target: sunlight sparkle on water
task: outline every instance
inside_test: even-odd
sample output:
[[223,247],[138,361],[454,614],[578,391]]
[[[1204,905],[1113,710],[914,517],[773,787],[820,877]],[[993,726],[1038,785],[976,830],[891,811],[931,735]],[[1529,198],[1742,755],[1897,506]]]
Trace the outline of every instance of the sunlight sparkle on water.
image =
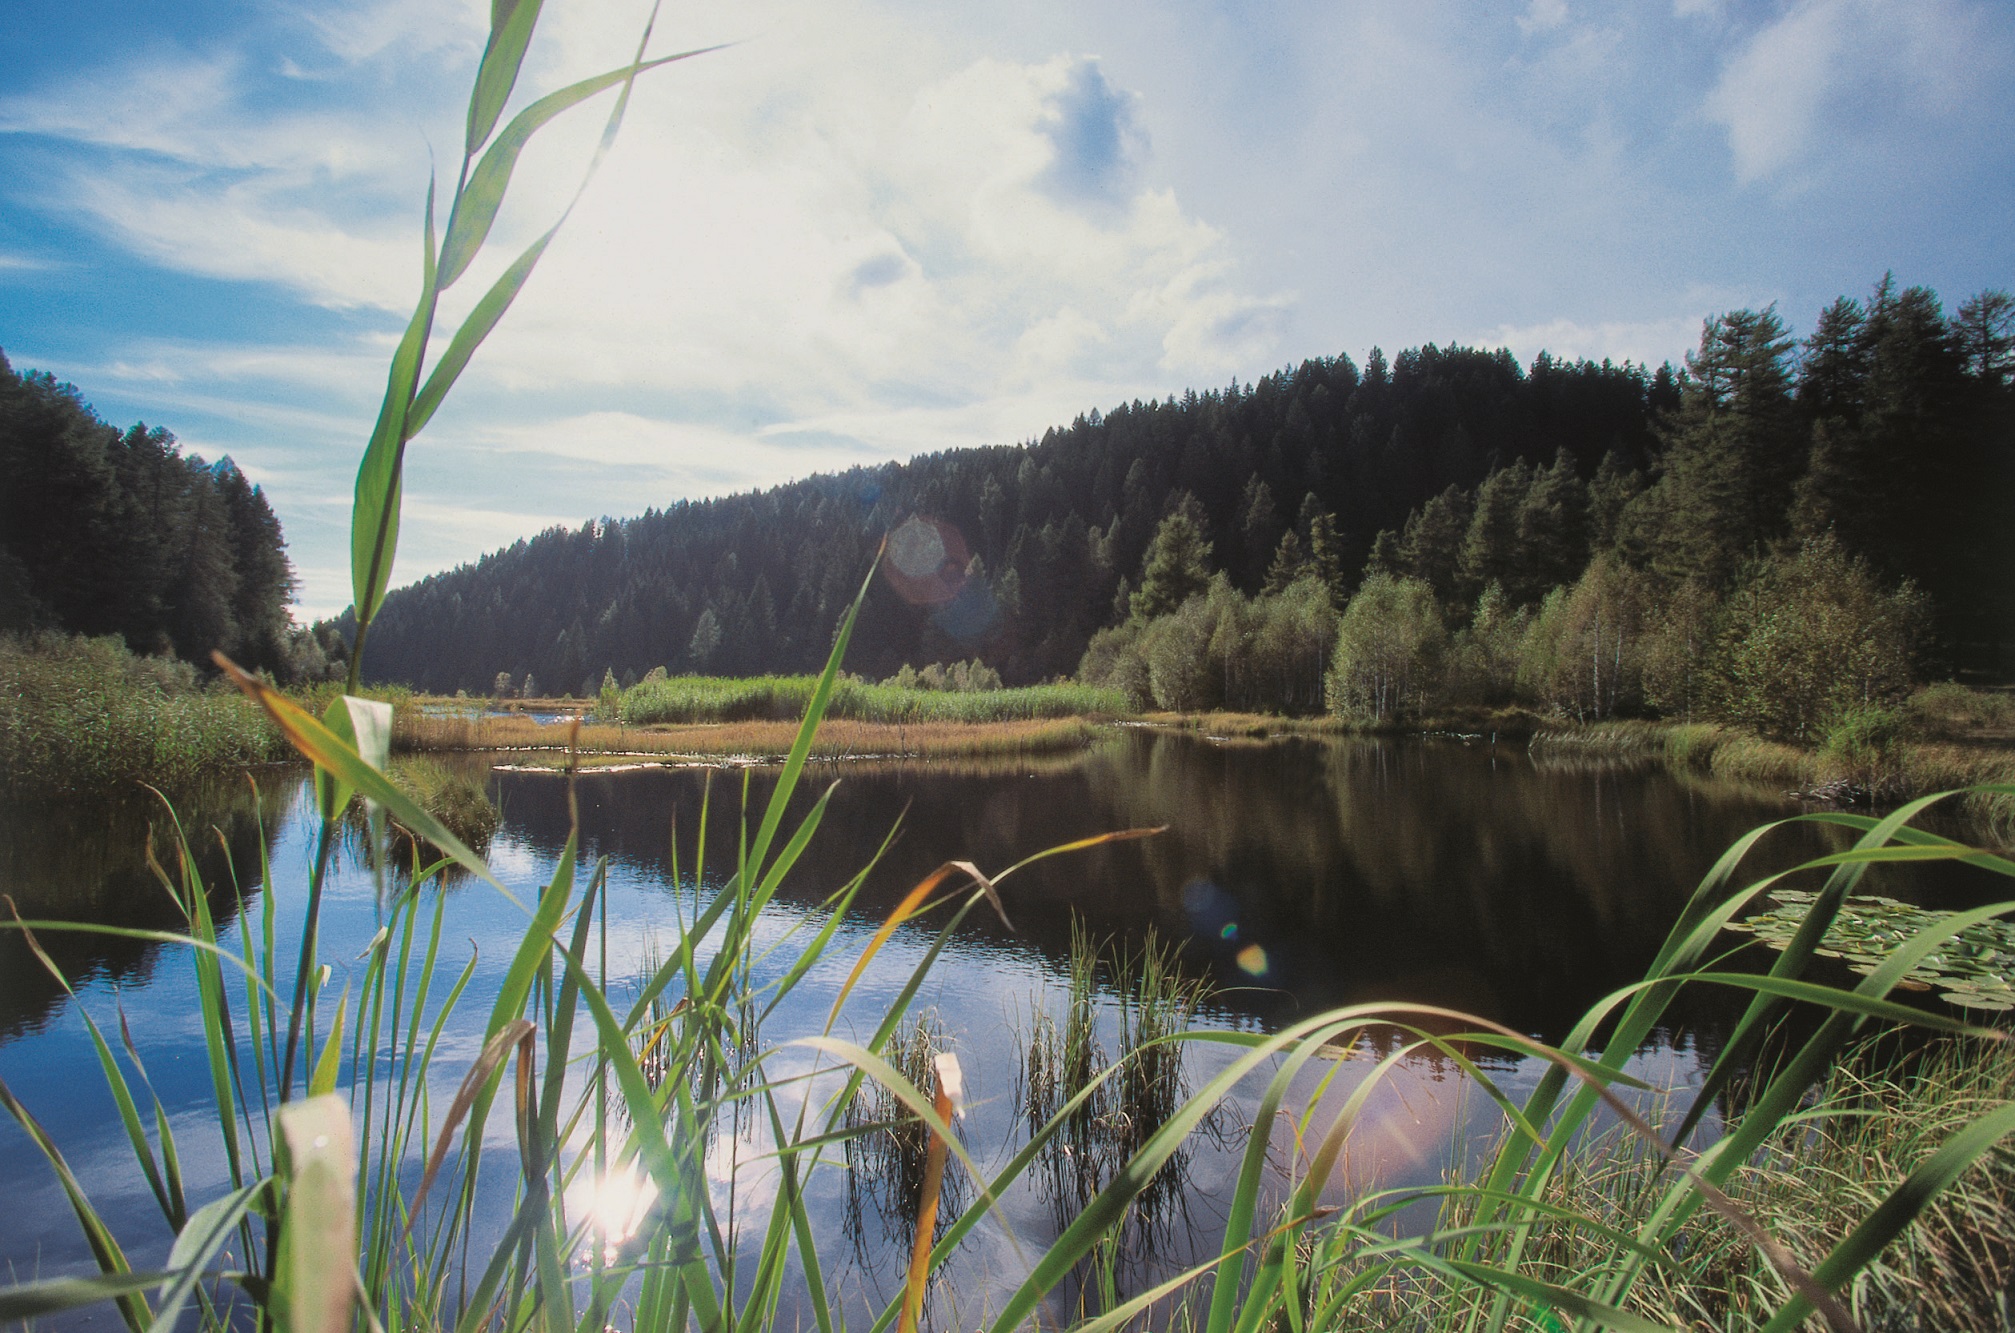
[[611,1168],[599,1178],[584,1177],[568,1190],[568,1210],[586,1218],[605,1243],[605,1261],[613,1261],[619,1246],[641,1228],[658,1196],[658,1188],[653,1180],[639,1174],[634,1163]]

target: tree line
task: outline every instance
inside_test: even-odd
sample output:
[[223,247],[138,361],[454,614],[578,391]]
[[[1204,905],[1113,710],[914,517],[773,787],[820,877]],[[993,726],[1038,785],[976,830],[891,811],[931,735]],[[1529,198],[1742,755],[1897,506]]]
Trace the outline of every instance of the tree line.
[[1219,562],[1239,588],[1262,589],[1282,537],[1307,512],[1325,515],[1339,577],[1356,577],[1377,533],[1450,485],[1469,487],[1511,459],[1550,460],[1561,445],[1592,461],[1612,453],[1642,468],[1656,449],[1653,420],[1679,393],[1671,371],[1543,358],[1524,368],[1507,352],[1426,345],[1388,359],[1375,348],[1361,368],[1346,356],[1310,360],[1254,382],[1090,412],[1023,445],[954,450],[571,529],[554,529],[393,593],[374,622],[366,650],[366,676],[438,691],[487,689],[498,672],[533,676],[550,692],[592,693],[607,669],[629,682],[655,667],[734,674],[815,670],[883,539],[919,515],[931,521],[948,570],[921,588],[878,578],[855,632],[849,668],[878,679],[910,663],[982,658],[1013,685],[1074,673],[1092,635],[1128,604],[1159,523],[1185,495],[1194,499]]
[[[1574,582],[1600,552],[1659,583],[1725,589],[1751,559],[1822,531],[1886,580],[1907,578],[1930,599],[1929,653],[1945,666],[1997,664],[2011,614],[2008,559],[1993,537],[2010,494],[2009,297],[1985,292],[1948,318],[1934,293],[1884,281],[1867,301],[1838,300],[1800,343],[1772,310],[1717,316],[1683,369],[1539,358],[1522,367],[1507,351],[1438,346],[1310,360],[1247,384],[1093,411],[1024,445],[955,450],[543,534],[391,594],[369,638],[366,675],[432,690],[488,689],[498,673],[535,676],[547,691],[591,694],[607,672],[627,684],[651,670],[744,674],[814,670],[885,535],[913,533],[936,565],[926,576],[878,578],[857,626],[850,667],[878,679],[908,663],[982,658],[1014,685],[1075,673],[1100,629],[1156,621],[1222,575],[1217,607],[1235,592],[1269,628],[1251,632],[1271,644],[1311,643],[1369,573],[1419,578],[1465,624],[1493,582],[1509,615]],[[1178,513],[1207,559],[1202,583],[1173,591],[1159,586],[1150,547]],[[1319,695],[1321,673],[1278,666],[1274,692],[1221,675],[1227,699],[1300,708]],[[1330,593],[1328,614],[1289,591],[1305,565]]]
[[1652,419],[1657,445],[1641,465],[1612,450],[1588,476],[1565,446],[1543,467],[1519,457],[1468,486],[1450,485],[1374,536],[1358,577],[1338,578],[1332,530],[1316,512],[1282,537],[1262,594],[1246,598],[1212,562],[1203,515],[1185,498],[1159,527],[1123,622],[1093,637],[1083,674],[1164,707],[1308,707],[1314,688],[1306,645],[1329,633],[1335,649],[1320,680],[1323,704],[1339,712],[1384,719],[1453,704],[1524,703],[1587,718],[1637,711],[1722,718],[1786,739],[1815,740],[1848,710],[1894,700],[1919,674],[1998,665],[2015,600],[2015,567],[2002,536],[2015,486],[2015,301],[1997,290],[1970,299],[1949,319],[1932,292],[1882,281],[1866,303],[1844,298],[1825,309],[1809,338],[1795,343],[1774,311],[1736,311],[1710,320],[1676,384],[1676,401]]
[[281,527],[264,495],[227,456],[214,463],[183,453],[169,430],[139,422],[122,432],[99,418],[74,386],[32,369],[18,373],[0,353],[0,472],[10,479],[0,495],[0,631],[117,637],[134,653],[183,659],[208,669],[213,648],[285,680],[326,673],[325,647],[341,651],[341,639],[327,632],[320,641],[292,626],[288,610],[295,582]]

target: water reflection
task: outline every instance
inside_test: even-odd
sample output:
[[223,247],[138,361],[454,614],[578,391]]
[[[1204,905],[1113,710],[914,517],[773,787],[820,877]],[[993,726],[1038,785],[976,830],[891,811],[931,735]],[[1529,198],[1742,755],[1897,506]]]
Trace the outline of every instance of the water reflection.
[[[0,892],[12,898],[22,918],[90,922],[145,929],[177,930],[187,922],[149,854],[177,880],[178,823],[220,932],[230,927],[243,894],[255,891],[262,854],[270,849],[300,778],[283,771],[267,771],[256,786],[241,776],[176,792],[173,810],[144,788],[107,800],[0,799]],[[134,990],[149,983],[161,945],[116,936],[43,931],[36,938],[75,986],[103,982]],[[0,1043],[45,1025],[65,994],[15,931],[0,931]]]
[[[795,802],[800,817],[829,781],[839,782],[819,831],[759,926],[755,969],[787,967],[789,947],[762,957],[887,846],[836,937],[834,957],[850,962],[910,887],[951,858],[997,870],[1043,848],[1120,828],[1168,825],[1164,834],[1035,863],[1001,886],[1015,932],[990,913],[970,913],[916,1000],[943,1028],[926,1046],[959,1051],[972,1087],[961,1139],[985,1168],[998,1169],[1062,1103],[1034,1115],[1038,1034],[1050,1023],[1063,1071],[1073,1022],[1094,1069],[1140,1044],[1137,992],[1107,964],[1074,978],[1073,929],[1134,949],[1150,929],[1181,947],[1180,974],[1216,986],[1194,1017],[1199,1026],[1259,1031],[1343,1004],[1398,1000],[1469,1010],[1523,1032],[1558,1040],[1596,997],[1640,974],[1697,879],[1739,834],[1789,809],[1771,795],[1626,764],[1536,764],[1512,748],[1413,741],[1215,742],[1191,735],[1122,731],[1082,756],[951,766],[815,766]],[[581,776],[575,784],[586,860],[609,856],[607,955],[612,988],[649,974],[697,900],[736,864],[743,808],[761,809],[774,774],[659,770]],[[1079,1270],[1050,1313],[1068,1313],[1109,1277],[1127,1289],[1214,1253],[1246,1142],[1262,1134],[1278,1181],[1307,1165],[1300,1121],[1321,1129],[1379,1061],[1414,1039],[1385,1026],[1312,1065],[1271,1123],[1262,1125],[1253,1090],[1235,1096],[1146,1195],[1115,1250]],[[180,917],[144,857],[149,823],[166,845],[159,808],[140,798],[116,807],[0,808],[0,884],[29,913],[173,927]],[[1089,1108],[961,1249],[951,1281],[967,1310],[995,1303],[1159,1120],[1135,1101]],[[11,1088],[81,1142],[72,1157],[110,1178],[126,1150],[79,1035],[58,1019],[60,990],[0,933],[0,1059]],[[1393,1065],[1370,1095],[1326,1197],[1436,1179],[1452,1144],[1496,1122],[1450,1058],[1422,1050]],[[202,1105],[204,1060],[174,968],[154,969],[152,947],[100,936],[45,936],[96,1007],[116,985],[173,1115]],[[180,808],[220,923],[239,910],[225,851],[251,891],[264,853],[283,887],[306,882],[313,816],[294,783],[229,784]],[[916,1201],[903,1164],[864,1145],[855,1171],[820,1171],[803,1183],[822,1246],[859,1256],[854,1316],[899,1287]],[[447,888],[444,969],[478,963],[437,1074],[449,1092],[463,1071],[524,919],[479,884]],[[568,781],[547,773],[495,772],[488,781],[505,819],[491,852],[502,878],[519,889],[545,880],[569,834]],[[0,1261],[72,1255],[43,1245],[39,1221],[65,1207],[31,1146],[0,1124],[0,1179],[22,1182],[23,1207],[0,1217]],[[864,1041],[933,942],[935,920],[900,927],[848,1001],[836,1035]],[[1728,1024],[1734,997],[1692,999],[1640,1057],[1641,1073],[1682,1086]],[[767,1126],[750,1102],[706,1149],[709,1181],[745,1201],[775,1189]],[[346,851],[328,889],[324,958],[344,967],[382,921],[376,879]],[[769,1044],[819,1029],[836,997],[844,968],[816,972],[764,1025]],[[618,1170],[582,1207],[616,1246],[636,1206]],[[1757,872],[1829,849],[1826,831],[1806,824],[1775,834],[1752,864]],[[1200,1087],[1234,1057],[1223,1047],[1186,1050],[1175,1086]],[[1511,1057],[1478,1046],[1464,1055],[1490,1065],[1514,1094],[1533,1074]],[[139,1197],[109,1203],[116,1230],[140,1231],[150,1203]],[[275,898],[283,970],[300,895]],[[190,1161],[191,1191],[211,1198],[222,1165]],[[134,1242],[136,1265],[160,1260],[170,1237]],[[764,1071],[779,1080],[804,1068],[778,1061]]]
[[[804,904],[821,898],[868,863],[899,818],[900,831],[861,895],[864,914],[885,916],[911,884],[953,857],[998,869],[1035,850],[1118,828],[1167,824],[1167,833],[1035,864],[1003,888],[1020,939],[1058,969],[1067,955],[1073,912],[1101,933],[1133,937],[1150,925],[1184,942],[1188,958],[1209,969],[1236,1012],[1271,1023],[1347,1003],[1399,999],[1465,1009],[1542,1036],[1561,1037],[1596,996],[1639,975],[1698,877],[1733,839],[1785,807],[1751,790],[1620,765],[1536,768],[1520,751],[1449,743],[1384,741],[1213,743],[1183,734],[1126,734],[1067,767],[1040,772],[902,768],[817,770],[798,800],[802,813],[829,777],[841,782],[819,835],[784,891]],[[687,870],[707,778],[694,770],[583,776],[577,790],[590,848],[651,875],[669,876],[672,829],[682,830]],[[543,774],[503,774],[499,784],[509,826],[546,854],[556,853],[568,833],[565,781]],[[707,857],[712,866],[733,865],[741,781],[762,801],[772,778],[758,771],[716,783]],[[1764,845],[1756,864],[1778,866],[1825,848],[1820,830],[1802,827]],[[1009,941],[999,922],[974,918],[965,929],[975,940]]]

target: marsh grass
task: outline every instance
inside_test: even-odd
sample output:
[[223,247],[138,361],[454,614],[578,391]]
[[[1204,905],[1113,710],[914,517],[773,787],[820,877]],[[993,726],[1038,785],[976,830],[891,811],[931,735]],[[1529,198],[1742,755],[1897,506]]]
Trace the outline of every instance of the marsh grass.
[[[1727,1195],[1795,1256],[1821,1256],[1838,1245],[1903,1182],[1967,1125],[2008,1106],[2015,1095],[2015,1051],[2005,1042],[1951,1038],[1899,1059],[1893,1042],[1874,1043],[1846,1052],[1801,1110],[1786,1117],[1728,1180]],[[2015,1149],[2003,1142],[1958,1176],[1881,1256],[1861,1270],[1841,1293],[1844,1307],[1861,1328],[1889,1333],[1937,1333],[2004,1328],[2015,1269]],[[1526,1235],[1521,1272],[1537,1280],[1576,1288],[1603,1268],[1621,1236],[1636,1231],[1668,1191],[1670,1166],[1659,1150],[1624,1126],[1614,1125],[1576,1141],[1541,1198],[1549,1211]],[[1668,1238],[1667,1249],[1684,1263],[1649,1264],[1624,1309],[1655,1324],[1718,1333],[1762,1328],[1793,1294],[1781,1273],[1719,1219],[1697,1215]],[[1411,1276],[1382,1283],[1361,1310],[1365,1327],[1439,1332],[1488,1320],[1491,1290]],[[1438,1226],[1451,1232],[1476,1223],[1478,1208],[1465,1170],[1450,1171]],[[1546,1328],[1537,1311],[1517,1327]]]
[[284,760],[292,755],[284,737],[256,705],[228,686],[206,688],[188,663],[131,654],[116,638],[87,639],[47,634],[24,637],[0,634],[0,787],[17,792],[108,791],[141,783],[180,790],[222,769]]
[[[931,1129],[890,1087],[870,1080],[858,1089],[846,1107],[844,1157],[847,1173],[847,1227],[859,1248],[866,1245],[866,1217],[871,1212],[879,1219],[884,1239],[905,1245],[911,1241],[926,1185]],[[921,1011],[902,1020],[882,1053],[891,1067],[913,1086],[922,1090],[933,1086],[933,1058],[954,1048],[935,1012]],[[953,1164],[942,1171],[933,1241],[971,1199],[970,1178]]]
[[[1082,750],[1106,733],[1099,725],[1076,717],[988,722],[883,723],[841,720],[822,725],[809,753],[819,761],[877,760],[937,761],[998,756],[1054,754]],[[646,760],[776,763],[789,753],[798,729],[796,723],[748,721],[640,726],[582,725],[574,742],[577,763],[589,767]],[[509,751],[514,763],[529,766],[566,767],[569,753],[569,728],[512,717],[459,718],[400,715],[394,734],[395,746],[412,751]]]
[[[1109,718],[1128,715],[1131,711],[1122,692],[1072,684],[1056,684],[992,690],[948,691],[903,688],[846,678],[832,692],[831,715],[834,719],[887,724],[1022,722],[1043,719]],[[641,683],[622,694],[618,716],[627,727],[668,723],[763,721],[793,723],[804,715],[817,678],[805,676],[775,676],[740,678],[677,676]]]

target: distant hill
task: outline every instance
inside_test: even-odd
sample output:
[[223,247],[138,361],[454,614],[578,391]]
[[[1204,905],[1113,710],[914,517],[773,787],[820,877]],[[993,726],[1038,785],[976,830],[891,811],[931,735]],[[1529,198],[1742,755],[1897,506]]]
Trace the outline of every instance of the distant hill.
[[1334,514],[1348,570],[1360,568],[1376,534],[1449,485],[1467,487],[1518,458],[1544,464],[1564,445],[1591,475],[1606,453],[1642,468],[1655,453],[1654,418],[1678,400],[1671,370],[1541,359],[1524,369],[1506,352],[1429,345],[1386,360],[1375,348],[1362,370],[1347,357],[1309,361],[1246,385],[1092,412],[1028,445],[952,450],[740,495],[548,532],[390,594],[367,640],[365,675],[436,691],[487,691],[500,671],[550,692],[591,693],[607,668],[626,679],[654,668],[739,673],[816,669],[883,536],[915,514],[938,521],[936,537],[970,567],[951,600],[912,602],[889,580],[877,580],[854,638],[849,668],[874,677],[903,665],[981,657],[1015,684],[1073,672],[1092,632],[1110,621],[1122,580],[1138,583],[1142,556],[1161,520],[1187,492],[1207,514],[1216,560],[1243,588],[1259,585],[1281,535],[1312,507]]
[[[885,534],[892,535],[889,573],[869,593],[847,666],[873,678],[913,665],[981,657],[1011,685],[1074,672],[1094,631],[1125,618],[1158,526],[1180,509],[1210,545],[1203,563],[1249,594],[1308,558],[1341,602],[1370,563],[1427,579],[1463,619],[1486,576],[1528,605],[1606,549],[1660,581],[1727,588],[1753,556],[1827,532],[1883,579],[1911,579],[1936,608],[1935,667],[1997,661],[2015,609],[2015,567],[2005,535],[2015,491],[2015,300],[1990,290],[1946,316],[1935,293],[1883,279],[1865,303],[1841,297],[1801,344],[1771,311],[1735,311],[1708,321],[1686,371],[1540,357],[1525,368],[1507,352],[1429,345],[1386,357],[1314,359],[1246,385],[1093,411],[1027,445],[962,449],[540,535],[390,594],[367,640],[365,675],[437,691],[488,692],[500,672],[549,693],[592,693],[608,670],[626,682],[654,668],[732,674],[814,670]],[[1524,533],[1527,490],[1568,505],[1546,533]]]

